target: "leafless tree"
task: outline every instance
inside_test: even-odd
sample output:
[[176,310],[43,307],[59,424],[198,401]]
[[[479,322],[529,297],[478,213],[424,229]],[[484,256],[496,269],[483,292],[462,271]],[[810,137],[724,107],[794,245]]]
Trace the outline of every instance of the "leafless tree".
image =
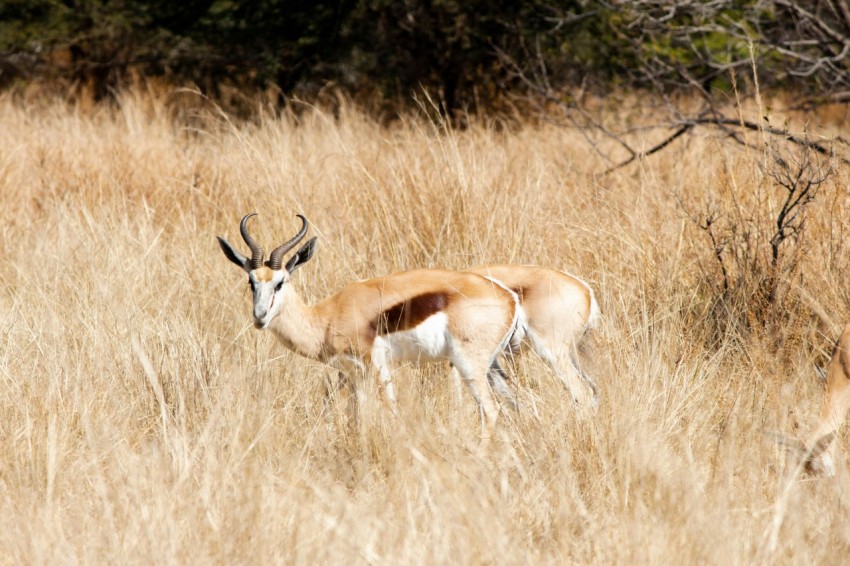
[[[525,99],[546,108],[548,114],[555,107],[565,125],[578,128],[609,165],[603,173],[609,173],[664,150],[680,137],[706,127],[740,144],[747,144],[745,131],[756,131],[775,136],[824,156],[835,155],[839,163],[850,164],[850,144],[842,137],[827,139],[792,134],[787,128],[771,125],[767,116],[749,117],[729,113],[720,102],[729,96],[717,97],[718,92],[733,93],[739,104],[756,95],[760,86],[801,94],[792,107],[804,107],[829,101],[850,101],[850,5],[847,0],[700,0],[649,0],[625,1],[592,0],[582,3],[554,3],[543,7],[551,26],[547,32],[521,43],[521,54],[500,52],[510,78],[525,88]],[[637,85],[654,94],[650,102],[665,110],[666,120],[642,128],[657,130],[657,142],[641,151],[628,139],[638,130],[611,125],[585,108],[585,87],[569,88],[560,80],[557,44],[569,41],[569,32],[585,20],[617,11],[607,31],[628,55],[628,65],[621,70],[630,85]],[[687,106],[680,104],[682,92],[689,94]],[[693,110],[694,95],[701,103]]]

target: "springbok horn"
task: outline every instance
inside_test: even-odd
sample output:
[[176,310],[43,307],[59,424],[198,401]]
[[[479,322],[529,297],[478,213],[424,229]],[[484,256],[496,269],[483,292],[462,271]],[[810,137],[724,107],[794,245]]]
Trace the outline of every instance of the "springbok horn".
[[252,253],[250,265],[252,270],[256,269],[262,266],[264,254],[262,249],[250,235],[247,228],[247,223],[250,218],[257,215],[255,213],[251,213],[244,216],[240,223],[240,231],[243,239],[250,249]]
[[300,242],[304,237],[308,230],[308,220],[303,216],[298,213],[297,217],[301,219],[302,223],[302,227],[299,231],[293,238],[276,248],[271,253],[270,258],[268,263],[268,267],[273,270],[278,270],[281,268],[283,256]]

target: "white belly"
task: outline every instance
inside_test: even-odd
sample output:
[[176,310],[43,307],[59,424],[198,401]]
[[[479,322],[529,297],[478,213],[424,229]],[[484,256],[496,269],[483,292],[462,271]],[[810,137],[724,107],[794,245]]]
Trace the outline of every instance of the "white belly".
[[375,338],[374,350],[381,350],[387,362],[434,362],[444,360],[448,357],[449,342],[448,337],[447,317],[445,313],[436,313],[411,330],[397,332]]

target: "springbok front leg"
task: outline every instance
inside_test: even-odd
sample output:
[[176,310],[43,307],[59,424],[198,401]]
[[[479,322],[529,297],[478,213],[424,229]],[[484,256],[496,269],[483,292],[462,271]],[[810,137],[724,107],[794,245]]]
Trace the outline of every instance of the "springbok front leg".
[[380,338],[376,338],[370,357],[370,369],[373,377],[377,377],[377,381],[383,393],[386,402],[390,410],[394,416],[398,416],[397,407],[397,401],[393,379],[391,363],[390,348],[386,341]]

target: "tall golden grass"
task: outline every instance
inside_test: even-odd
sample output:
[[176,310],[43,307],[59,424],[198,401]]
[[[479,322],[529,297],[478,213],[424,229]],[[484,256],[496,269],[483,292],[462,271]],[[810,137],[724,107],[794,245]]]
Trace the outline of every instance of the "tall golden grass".
[[[655,563],[843,563],[850,554],[847,435],[840,435],[839,475],[832,480],[789,479],[784,452],[764,440],[765,428],[799,435],[814,423],[822,390],[810,366],[828,355],[833,331],[849,317],[850,205],[846,168],[824,185],[809,215],[802,269],[792,285],[807,304],[781,333],[716,332],[705,281],[716,276],[711,248],[680,207],[716,195],[769,211],[777,201],[763,170],[767,155],[704,133],[642,162],[601,178],[595,174],[608,166],[578,131],[532,122],[508,130],[475,125],[459,132],[410,116],[386,128],[345,103],[333,113],[314,109],[239,125],[214,112],[183,115],[155,96],[128,93],[112,108],[79,109],[54,101],[22,102],[0,97],[0,449],[0,559],[5,563],[407,563]],[[480,450],[476,406],[465,390],[458,396],[447,367],[398,370],[399,416],[395,419],[377,400],[368,408],[363,435],[352,435],[338,402],[324,400],[325,381],[333,371],[286,351],[270,334],[253,330],[246,278],[221,255],[215,234],[237,241],[239,218],[252,210],[261,214],[252,229],[268,247],[295,233],[298,213],[306,213],[319,240],[318,255],[296,274],[294,284],[308,301],[318,300],[352,280],[426,265],[462,268],[486,262],[536,263],[573,271],[594,285],[605,317],[584,360],[602,388],[598,415],[577,420],[558,382],[533,357],[520,363],[511,387],[540,414],[502,412],[502,440]]]

